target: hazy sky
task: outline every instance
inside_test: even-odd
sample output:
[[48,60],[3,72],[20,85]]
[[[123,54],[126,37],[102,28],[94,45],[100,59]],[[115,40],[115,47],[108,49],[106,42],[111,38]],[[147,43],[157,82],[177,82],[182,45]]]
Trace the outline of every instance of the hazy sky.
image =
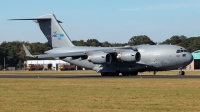
[[0,7],[0,30],[1,38],[0,43],[4,41],[19,41],[38,42],[42,42],[42,43],[47,41],[37,25],[31,21],[9,21],[6,19],[17,18],[32,18],[37,17],[44,14],[52,13],[56,16],[58,20],[62,21],[62,26],[72,41],[73,40],[79,40],[96,39],[102,42],[107,41],[113,43],[115,42],[120,43],[128,42],[128,41],[132,36],[145,35],[149,36],[154,42],[161,42],[169,38],[174,35],[184,35],[188,37],[196,36],[200,36],[200,0],[1,0]]

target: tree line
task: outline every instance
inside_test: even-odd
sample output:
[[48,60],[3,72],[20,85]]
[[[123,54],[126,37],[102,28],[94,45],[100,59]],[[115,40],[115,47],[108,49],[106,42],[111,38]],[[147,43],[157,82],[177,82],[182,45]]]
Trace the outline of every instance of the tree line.
[[[193,52],[200,49],[200,37],[191,37],[187,38],[187,37],[183,35],[179,36],[172,36],[171,38],[167,39],[164,41],[159,43],[157,42],[153,42],[148,36],[144,35],[139,35],[141,36],[133,36],[132,39],[131,37],[127,43],[111,43],[107,41],[103,42],[100,42],[96,39],[88,39],[87,41],[81,40],[76,40],[72,41],[73,44],[77,46],[93,46],[100,47],[98,46],[105,47],[115,47],[131,45],[130,46],[136,45],[147,44],[151,45],[162,44],[168,44],[181,46],[185,48],[190,52]],[[4,58],[5,60],[5,67],[15,67],[22,68],[24,64],[24,61],[27,60],[33,59],[34,58],[26,57],[23,49],[22,44],[25,44],[26,46],[32,54],[40,54],[44,53],[44,51],[52,49],[52,47],[47,43],[49,42],[44,43],[36,42],[37,43],[32,43],[20,41],[6,42],[5,41],[1,43],[0,48],[0,65],[4,65]]]
[[200,36],[196,37],[191,37],[187,38],[187,37],[183,35],[179,36],[177,35],[171,37],[171,38],[164,40],[166,41],[160,42],[155,42],[151,40],[148,36],[144,35],[139,35],[141,36],[133,36],[132,39],[131,37],[127,43],[110,43],[106,41],[104,42],[100,42],[96,39],[89,39],[86,41],[82,40],[76,41],[78,40],[72,41],[74,45],[79,46],[96,46],[109,47],[113,47],[124,46],[131,45],[129,46],[138,45],[147,44],[152,45],[161,44],[176,45],[181,46],[185,48],[190,52],[193,52],[200,49]]

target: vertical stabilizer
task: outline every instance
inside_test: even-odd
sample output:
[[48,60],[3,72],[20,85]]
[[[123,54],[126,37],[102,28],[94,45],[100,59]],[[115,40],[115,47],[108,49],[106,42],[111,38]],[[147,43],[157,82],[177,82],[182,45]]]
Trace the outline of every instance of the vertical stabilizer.
[[39,19],[33,21],[37,23],[38,23],[39,26],[41,30],[47,39],[50,45],[52,45],[53,48],[66,47],[74,46],[71,41],[70,39],[63,29],[59,23],[61,23],[61,21],[58,21],[54,15],[55,14],[45,14],[47,15],[43,15],[37,18]]
[[38,24],[41,30],[47,39],[50,45],[52,45],[53,48],[66,47],[74,46],[70,39],[63,29],[60,25],[59,23],[63,23],[61,21],[57,20],[55,16],[53,15],[55,14],[45,14],[47,15],[43,15],[37,18],[21,19],[9,19],[12,20],[32,20]]

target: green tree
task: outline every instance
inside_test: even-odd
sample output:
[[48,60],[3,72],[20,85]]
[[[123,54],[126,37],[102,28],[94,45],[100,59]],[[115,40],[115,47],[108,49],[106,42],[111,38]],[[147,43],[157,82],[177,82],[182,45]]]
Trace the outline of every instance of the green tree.
[[22,69],[23,65],[23,61],[21,60],[20,59],[17,65],[19,69]]
[[162,44],[166,44],[179,45],[180,46],[182,42],[186,39],[187,39],[187,37],[183,35],[179,36],[175,35],[176,36],[173,36],[169,39],[166,40],[161,43]]
[[95,47],[101,46],[101,43],[96,39],[88,39],[86,42],[87,46],[97,46]]
[[[195,37],[197,38],[191,38],[191,42],[192,41],[190,45],[188,48],[188,51],[193,52],[200,49],[200,37]],[[192,39],[193,39],[194,40],[192,40]]]
[[[184,47],[185,48],[190,52],[193,52],[194,51],[193,47],[195,46],[191,44],[195,44],[192,42],[198,37],[191,37],[186,39],[185,39],[182,41],[180,46]],[[200,48],[199,47],[199,49],[200,49]]]
[[129,39],[128,44],[132,46],[133,45],[137,45],[146,44],[155,45],[155,41],[154,43],[148,36],[144,35],[139,35],[141,36],[133,36],[133,37]]
[[102,47],[110,47],[111,45],[112,44],[107,41],[106,41],[102,43],[101,42]]
[[40,54],[44,53],[44,51],[51,49],[51,46],[46,43],[38,43],[40,42],[35,43],[21,42],[20,41],[6,42],[5,41],[1,43],[0,48],[0,55],[1,53],[0,58],[1,58],[0,61],[0,65],[3,65],[4,58],[5,56],[6,65],[10,66],[14,67],[13,66],[17,67],[17,66],[21,67],[21,62],[22,64],[25,60],[29,59],[33,59],[34,58],[26,57],[25,54],[24,50],[22,46],[24,44],[25,44],[32,54]]
[[84,42],[84,40],[77,41],[75,40],[71,42],[76,46],[86,46],[86,42]]

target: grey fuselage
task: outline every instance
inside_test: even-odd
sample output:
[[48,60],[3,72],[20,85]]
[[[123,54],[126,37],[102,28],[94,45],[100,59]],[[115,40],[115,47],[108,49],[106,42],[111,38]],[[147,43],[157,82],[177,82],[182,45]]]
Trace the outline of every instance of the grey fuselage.
[[[130,46],[134,49],[137,49],[141,56],[141,57],[140,61],[136,62],[125,62],[117,60],[115,56],[113,56],[112,61],[110,64],[95,64],[87,60],[87,58],[77,57],[76,58],[72,57],[68,57],[61,59],[63,60],[70,63],[83,67],[88,68],[94,70],[98,72],[114,72],[118,71],[123,72],[144,71],[160,71],[176,69],[187,65],[192,62],[193,58],[191,54],[192,53],[187,52],[186,49],[180,46],[172,45],[138,45],[136,46]],[[118,47],[91,47],[77,46],[73,46],[71,47],[67,47],[55,48],[44,53],[49,54],[64,53],[79,52],[90,51],[94,50],[96,51],[106,49],[118,49]]]

